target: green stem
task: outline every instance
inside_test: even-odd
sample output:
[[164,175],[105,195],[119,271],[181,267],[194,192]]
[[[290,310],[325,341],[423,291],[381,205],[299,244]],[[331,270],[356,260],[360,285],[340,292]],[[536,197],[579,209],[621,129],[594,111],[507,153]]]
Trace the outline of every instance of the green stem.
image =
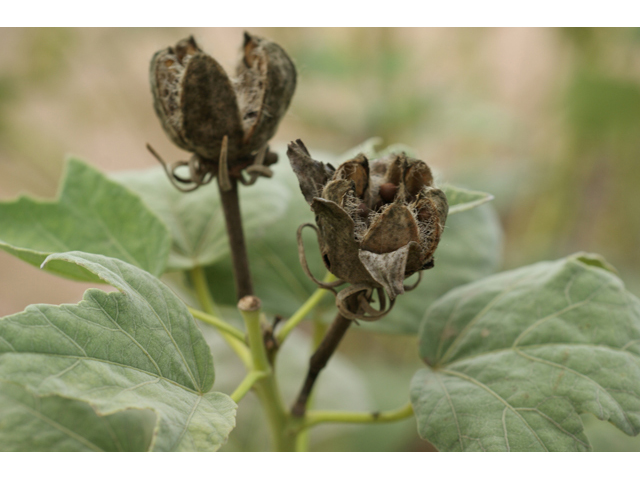
[[201,266],[196,266],[190,270],[190,278],[196,292],[197,297],[204,311],[212,315],[218,314],[217,308],[211,295],[205,273]]
[[252,371],[247,374],[243,380],[233,393],[230,396],[235,403],[239,403],[239,402],[248,392],[255,383],[259,380],[263,378],[268,375],[266,372],[256,371]]
[[290,416],[284,406],[273,370],[270,365],[264,343],[262,329],[260,323],[260,300],[253,296],[246,296],[239,301],[238,307],[245,321],[247,329],[250,349],[253,360],[252,370],[263,375],[261,379],[257,380],[253,387],[265,411],[271,430],[275,451],[295,451],[295,435],[291,434],[289,427]]
[[264,343],[262,329],[260,323],[261,309],[261,302],[256,296],[244,296],[238,303],[238,308],[244,319],[247,332],[250,350],[253,361],[253,370],[270,373],[271,369]]
[[[197,266],[190,270],[190,277],[195,289],[198,300],[205,312],[212,316],[216,314],[216,307],[209,290],[204,270],[201,267]],[[234,335],[225,330],[220,330],[220,334],[240,359],[249,371],[252,365],[251,355],[244,340],[244,334],[240,340]],[[192,315],[196,316],[191,308]]]
[[196,318],[200,320],[213,326],[222,332],[224,332],[243,343],[245,343],[244,333],[217,317],[206,313],[196,309],[189,307],[188,308],[191,314]]
[[[314,352],[320,344],[326,333],[328,326],[319,320],[314,320],[313,325],[312,348]],[[298,433],[296,441],[296,451],[301,452],[305,452],[309,450],[309,437],[310,429],[304,429]],[[312,392],[307,403],[309,408],[314,404],[315,392]]]
[[[282,344],[286,338],[297,325],[316,307],[329,290],[326,289],[318,288],[307,300],[285,323],[281,328],[276,337],[278,344]],[[336,280],[335,276],[328,271],[323,281],[327,283]]]
[[307,411],[305,419],[301,427],[303,429],[309,428],[318,424],[331,422],[336,423],[385,423],[399,421],[413,416],[413,409],[410,402],[399,409],[381,412],[353,412],[331,411]]
[[273,450],[284,452],[290,452],[295,451],[296,442],[296,437],[289,427],[291,418],[285,407],[280,394],[275,376],[272,374],[257,382],[254,386],[254,389],[262,405],[263,405],[272,434]]

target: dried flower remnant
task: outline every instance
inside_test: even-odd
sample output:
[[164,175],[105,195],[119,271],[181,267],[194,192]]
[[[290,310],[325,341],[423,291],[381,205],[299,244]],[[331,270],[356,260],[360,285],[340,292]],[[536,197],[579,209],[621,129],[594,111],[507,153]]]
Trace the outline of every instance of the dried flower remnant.
[[[203,52],[192,37],[182,40],[175,45],[157,52],[151,60],[150,79],[156,113],[166,133],[178,147],[193,153],[189,161],[179,161],[168,166],[152,148],[147,147],[165,167],[171,181],[181,190],[190,191],[218,176],[222,184],[228,184],[228,177],[237,178],[245,184],[252,184],[258,176],[272,176],[268,166],[277,161],[277,154],[268,151],[267,143],[274,134],[291,101],[296,85],[296,70],[291,60],[282,48],[269,40],[245,33],[242,58],[237,68],[235,78],[230,78],[214,58]],[[181,166],[189,167],[189,178],[183,178],[175,172]],[[245,169],[252,179],[246,180],[242,175]],[[192,185],[185,188],[179,184]]]
[[[362,154],[345,162],[337,169],[312,159],[304,144],[300,140],[290,143],[287,153],[303,194],[316,216],[317,228],[307,223],[299,228],[298,235],[302,264],[308,275],[312,277],[307,266],[301,241],[301,229],[308,225],[317,231],[322,257],[326,266],[340,281],[329,284],[315,281],[325,287],[332,288],[342,282],[352,284],[337,293],[337,305],[343,315],[353,319],[375,320],[387,313],[384,293],[389,297],[392,306],[396,297],[411,288],[404,285],[405,278],[434,266],[434,255],[446,222],[448,207],[446,196],[440,189],[434,187],[431,169],[422,161],[398,153],[371,162]],[[355,295],[360,299],[357,313],[347,307],[346,299]],[[370,305],[374,289],[378,291],[381,309],[375,310]]]

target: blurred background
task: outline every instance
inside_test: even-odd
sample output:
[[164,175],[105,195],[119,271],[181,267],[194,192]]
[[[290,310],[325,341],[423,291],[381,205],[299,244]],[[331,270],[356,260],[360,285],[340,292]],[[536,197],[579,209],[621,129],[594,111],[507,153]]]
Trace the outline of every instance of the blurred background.
[[[273,39],[287,50],[299,70],[298,86],[289,111],[272,144],[302,138],[310,149],[340,153],[373,136],[382,137],[384,144],[404,143],[438,171],[440,180],[492,193],[505,233],[503,270],[584,250],[602,254],[614,265],[632,293],[640,294],[640,29],[299,29],[253,28],[250,32]],[[23,194],[54,198],[66,155],[75,154],[107,172],[156,166],[144,143],[150,143],[169,160],[187,157],[165,137],[153,111],[148,79],[149,58],[157,51],[190,34],[230,72],[234,71],[242,40],[242,29],[0,29],[0,185],[1,201]],[[59,279],[52,283],[50,276],[0,250],[0,316],[18,312],[31,303],[77,303],[87,285]],[[406,359],[405,339],[369,334],[372,339],[354,349],[373,360],[388,357],[404,366],[418,359]],[[622,437],[609,437],[606,423],[600,439],[591,438],[597,449],[633,449],[637,446]],[[399,436],[393,449],[428,449],[414,434]],[[384,374],[392,385],[397,372],[390,366]],[[362,435],[363,448],[381,448]]]

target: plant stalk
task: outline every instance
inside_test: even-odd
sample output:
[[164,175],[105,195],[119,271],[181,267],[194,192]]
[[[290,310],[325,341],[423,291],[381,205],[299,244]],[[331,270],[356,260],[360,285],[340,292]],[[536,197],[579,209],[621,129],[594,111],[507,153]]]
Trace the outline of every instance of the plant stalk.
[[[312,347],[313,345],[314,352],[320,344],[326,333],[328,326],[319,320],[315,320],[313,324]],[[309,450],[309,442],[310,430],[303,427],[303,430],[297,432],[296,447],[296,451],[301,452],[305,452]],[[309,408],[313,405],[315,396],[315,391],[310,396],[307,402],[307,408]]]
[[414,414],[412,404],[409,402],[402,407],[394,410],[379,412],[354,412],[332,411],[311,411],[307,412],[302,428],[306,429],[321,423],[387,423],[402,420],[410,417]]
[[230,396],[233,401],[237,404],[250,390],[258,380],[268,375],[268,373],[260,371],[250,371],[245,377],[238,387],[234,391]]
[[223,332],[243,343],[245,342],[244,333],[239,330],[226,322],[215,316],[190,307],[188,308],[193,317],[198,319],[215,327],[221,332]]
[[[215,304],[211,296],[207,283],[206,277],[202,268],[198,266],[190,270],[190,274],[191,280],[194,286],[199,303],[206,313],[212,316],[216,314]],[[251,355],[244,340],[244,334],[242,342],[237,336],[227,331],[227,329],[219,329],[220,334],[240,359],[249,371],[252,365]],[[190,311],[194,317],[198,318],[208,323],[212,323],[196,315],[191,308]]]
[[260,322],[260,300],[253,296],[246,296],[239,301],[238,307],[245,321],[253,363],[252,371],[260,373],[262,378],[256,381],[253,387],[264,409],[271,428],[274,450],[279,451],[295,451],[295,435],[290,433],[289,424],[290,417],[284,406],[273,370],[269,362],[263,338],[263,334]]
[[[305,302],[285,323],[278,332],[276,336],[279,345],[281,345],[294,328],[316,307],[328,292],[328,289],[318,288]],[[335,278],[329,271],[323,281],[328,282],[335,280]]]
[[237,178],[229,178],[231,187],[229,190],[225,190],[218,184],[225,220],[234,271],[234,276],[237,298],[239,300],[244,297],[249,295],[253,295],[253,287],[244,235],[239,201],[238,188],[238,183]]
[[295,403],[294,404],[291,411],[293,417],[304,417],[308,400],[314,385],[321,371],[326,365],[338,346],[352,322],[352,320],[345,318],[341,314],[337,314],[333,322],[329,328],[322,341],[311,358],[309,364],[309,369],[304,383]]

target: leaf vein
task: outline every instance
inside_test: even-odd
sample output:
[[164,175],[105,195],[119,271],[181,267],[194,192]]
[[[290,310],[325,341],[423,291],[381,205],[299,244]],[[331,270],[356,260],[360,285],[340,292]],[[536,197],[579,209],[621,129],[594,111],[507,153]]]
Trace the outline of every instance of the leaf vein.
[[502,403],[515,414],[530,431],[533,436],[546,451],[548,451],[546,446],[539,437],[535,431],[517,411],[514,407],[510,405],[507,401],[483,383],[469,376],[454,370],[442,369],[441,372],[456,376],[473,384],[483,389],[489,393]]

